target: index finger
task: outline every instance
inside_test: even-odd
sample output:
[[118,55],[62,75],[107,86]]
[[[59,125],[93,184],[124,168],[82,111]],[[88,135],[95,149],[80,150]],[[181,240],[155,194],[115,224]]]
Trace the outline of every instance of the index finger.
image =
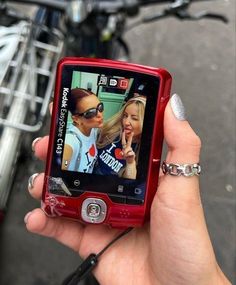
[[131,147],[133,137],[134,133],[132,131],[129,137],[128,136],[127,146],[130,147]]
[[41,138],[37,138],[33,141],[32,146],[32,148],[34,152],[35,156],[42,160],[46,160],[48,147],[49,141],[49,136],[46,136]]
[[[45,137],[40,137],[35,139],[32,143],[32,149],[36,157],[37,157],[42,160],[46,160],[48,147],[49,141],[49,136],[43,136]],[[49,110],[51,116],[52,114],[53,106],[53,102],[52,102],[50,103],[49,104]]]
[[122,135],[122,146],[126,145],[127,144],[125,136],[125,132],[123,130]]

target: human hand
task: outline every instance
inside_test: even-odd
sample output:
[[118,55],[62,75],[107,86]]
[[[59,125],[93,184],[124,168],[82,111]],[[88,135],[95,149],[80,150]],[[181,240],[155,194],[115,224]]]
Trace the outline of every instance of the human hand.
[[126,161],[127,164],[134,164],[135,162],[135,153],[132,148],[132,144],[133,136],[134,135],[133,132],[129,135],[127,139],[126,140],[126,135],[124,130],[122,133],[122,151],[123,157]]
[[[125,284],[146,285],[217,285],[230,284],[218,266],[207,230],[200,198],[198,177],[175,177],[167,175],[161,175],[157,192],[152,205],[150,223],[141,228],[134,229],[127,235],[118,241],[103,254],[100,261],[94,271],[95,276],[102,285],[121,285]],[[36,209],[26,215],[25,220],[27,229],[32,232],[53,238],[66,245],[79,253],[85,259],[91,252],[96,253],[102,249],[118,234],[119,230],[109,228],[105,226],[84,225],[62,218],[48,218],[41,209]],[[168,148],[166,161],[174,163],[199,163],[200,141],[184,117],[181,102],[178,97],[173,96],[166,108],[164,122],[164,135]],[[29,191],[34,198],[40,199],[42,192],[44,173],[33,177]],[[48,140],[47,136],[34,143],[35,155],[41,159],[45,159]]]

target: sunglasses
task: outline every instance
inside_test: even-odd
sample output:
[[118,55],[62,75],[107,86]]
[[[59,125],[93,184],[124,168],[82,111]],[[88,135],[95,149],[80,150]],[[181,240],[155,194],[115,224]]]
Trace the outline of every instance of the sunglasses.
[[86,119],[91,119],[97,116],[98,112],[103,112],[104,110],[104,105],[103,103],[99,103],[96,108],[91,108],[86,111],[82,113],[77,113],[73,115],[83,116]]

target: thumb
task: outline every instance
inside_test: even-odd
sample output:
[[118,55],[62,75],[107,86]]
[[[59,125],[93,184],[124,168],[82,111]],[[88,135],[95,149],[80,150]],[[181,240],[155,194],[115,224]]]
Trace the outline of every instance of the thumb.
[[201,143],[200,139],[193,130],[186,119],[186,115],[184,107],[182,102],[180,98],[176,93],[171,98],[169,103],[165,111],[164,124],[164,135],[168,148],[168,153],[166,158],[167,162],[177,163],[181,164],[186,163],[198,163],[199,161]]
[[[215,258],[205,221],[203,210],[200,197],[199,184],[199,177],[195,175],[190,177],[182,176],[174,176],[167,174],[162,177],[158,187],[157,193],[152,204],[151,213],[151,225],[150,230],[152,239],[151,242],[152,251],[158,259],[155,265],[157,275],[160,276],[160,283],[167,284],[164,276],[168,276],[168,280],[185,280],[186,284],[206,284],[199,281],[199,275],[203,280],[207,277],[210,281],[210,274],[214,277],[215,269]],[[171,98],[166,108],[164,118],[164,135],[168,148],[166,162],[176,164],[191,164],[198,163],[199,159],[201,143],[199,138],[192,129],[186,119],[184,107],[179,96],[175,94]],[[197,275],[197,281],[193,281],[194,279]],[[169,282],[173,284],[177,282]]]
[[[200,156],[201,141],[189,124],[186,118],[184,106],[179,96],[176,94],[171,97],[165,111],[164,122],[164,136],[168,149],[167,155],[165,159],[167,163],[182,164],[191,164],[199,162]],[[167,174],[163,177],[158,189],[157,197],[164,198],[164,201],[169,205],[167,206],[176,208],[177,207],[183,208],[188,207],[193,203],[200,204],[199,185],[199,177],[195,175],[191,177],[178,176],[172,176]]]

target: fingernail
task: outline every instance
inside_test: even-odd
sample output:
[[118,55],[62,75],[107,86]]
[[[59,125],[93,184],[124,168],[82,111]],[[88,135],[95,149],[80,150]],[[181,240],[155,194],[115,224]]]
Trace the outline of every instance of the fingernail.
[[28,222],[28,220],[30,216],[32,213],[33,212],[29,212],[25,215],[24,219],[24,223],[27,224]]
[[36,173],[32,175],[31,175],[28,180],[28,190],[31,191],[32,191],[33,187],[34,187],[34,183],[35,179],[39,174],[40,173]]
[[32,143],[32,151],[35,152],[35,147],[38,141],[39,141],[43,138],[41,137],[39,137],[35,139]]
[[171,97],[170,101],[171,107],[175,116],[177,119],[182,121],[186,120],[186,115],[184,106],[181,99],[179,95],[175,94]]

